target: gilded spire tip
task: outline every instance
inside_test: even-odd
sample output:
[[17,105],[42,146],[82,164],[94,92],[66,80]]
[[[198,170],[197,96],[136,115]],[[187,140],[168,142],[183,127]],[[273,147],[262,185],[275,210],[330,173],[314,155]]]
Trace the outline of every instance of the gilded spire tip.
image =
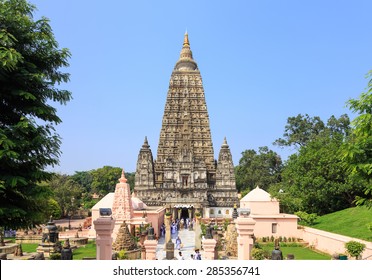
[[188,34],[186,30],[184,37],[184,39],[183,46],[187,46],[185,45],[190,46],[189,39],[188,38]]

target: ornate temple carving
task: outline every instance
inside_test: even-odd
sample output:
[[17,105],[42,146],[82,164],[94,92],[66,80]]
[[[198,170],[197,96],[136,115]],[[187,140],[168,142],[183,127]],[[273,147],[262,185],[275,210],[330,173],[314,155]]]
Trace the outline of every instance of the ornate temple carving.
[[121,223],[125,220],[129,221],[132,219],[133,215],[133,210],[131,196],[130,187],[128,183],[127,185],[127,180],[125,177],[124,170],[122,170],[122,174],[120,180],[119,178],[119,183],[116,184],[114,198],[112,208],[112,217],[117,221],[115,222]]
[[186,32],[179,60],[178,60],[171,74],[160,134],[156,162],[152,158],[152,153],[146,139],[139,153],[135,181],[135,191],[144,203],[155,206],[189,204],[197,208],[212,207],[233,207],[234,203],[238,203],[233,164],[229,147],[225,139],[220,152],[218,163],[214,158],[214,152],[211,135],[209,119],[201,75],[196,62],[194,61],[187,33]]
[[153,156],[150,147],[148,143],[147,137],[145,137],[144,143],[141,148],[138,157],[136,169],[135,180],[135,186],[140,186],[140,189],[146,189],[153,188],[154,186],[155,181],[154,174],[154,165]]

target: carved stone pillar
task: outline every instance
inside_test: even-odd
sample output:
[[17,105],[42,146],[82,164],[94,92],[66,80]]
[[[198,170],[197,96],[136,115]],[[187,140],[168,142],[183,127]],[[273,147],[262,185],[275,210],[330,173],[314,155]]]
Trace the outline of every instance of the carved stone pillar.
[[115,222],[115,220],[110,217],[101,217],[93,221],[93,222],[96,233],[96,259],[99,260],[111,260],[112,258],[112,245],[113,241],[112,234],[114,228]]
[[255,223],[256,223],[252,218],[239,216],[235,221],[237,231],[238,235],[237,239],[238,247],[238,259],[241,260],[250,260],[251,258],[251,251],[253,247],[253,237],[252,239]]
[[171,241],[173,240],[169,240],[166,244],[166,259],[169,260],[173,260],[174,258],[174,243]]
[[171,216],[169,216],[165,215],[165,225],[166,229],[165,238],[165,245],[170,239],[171,241],[171,226],[170,228],[171,221],[170,223],[171,219]]
[[146,253],[146,260],[156,260],[156,250],[158,242],[157,240],[145,240],[144,243],[144,245]]
[[202,235],[201,227],[200,222],[201,224],[201,216],[196,216],[196,221],[194,226],[195,234],[195,248],[200,249],[201,249],[201,233]]
[[215,258],[215,249],[217,242],[216,240],[212,239],[205,239],[202,241],[204,253],[204,259],[209,260],[214,260]]

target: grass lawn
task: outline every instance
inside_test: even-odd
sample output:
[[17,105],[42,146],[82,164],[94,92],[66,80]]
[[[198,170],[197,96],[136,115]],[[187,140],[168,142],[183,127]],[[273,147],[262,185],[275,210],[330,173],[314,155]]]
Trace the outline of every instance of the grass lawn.
[[[22,251],[24,252],[31,253],[36,252],[36,248],[38,247],[38,244],[28,243],[22,243]],[[6,240],[10,240],[11,243],[15,243],[16,241],[14,237],[10,237],[12,238],[3,238]]]
[[28,243],[22,243],[22,251],[24,252],[31,253],[35,253],[38,246],[38,244]]
[[315,222],[317,223],[311,227],[351,237],[357,238],[368,241],[372,241],[372,231],[369,230],[367,226],[368,223],[372,223],[372,207],[370,210],[366,207],[353,207],[319,217]]
[[[96,256],[96,245],[94,241],[89,241],[87,245],[81,247],[73,251],[73,259],[76,260],[80,260],[84,258],[85,257],[91,258],[95,258]],[[38,244],[30,243],[22,243],[22,251],[26,253],[35,253],[37,250]],[[10,242],[15,243],[15,238],[4,238],[7,240],[13,240]]]
[[[282,245],[279,247],[283,254],[285,260],[288,254],[292,254],[295,256],[295,260],[330,260],[331,256],[327,254],[311,250],[311,249],[301,246],[290,246],[286,247]],[[274,244],[272,243],[260,243],[263,249],[271,253],[274,248]]]
[[[295,256],[295,260],[330,260],[331,256],[330,255],[314,251],[308,248],[297,245],[291,246],[287,244],[282,243],[280,248],[283,253],[283,257],[286,258],[287,254],[292,254]],[[90,258],[96,258],[96,245],[94,241],[89,241],[87,245],[81,247],[73,251],[73,260],[81,260],[85,257]],[[29,244],[23,243],[22,248],[23,252],[31,253],[36,251],[38,244]],[[274,248],[274,244],[271,242],[266,243],[260,243],[263,249],[267,251],[271,254],[271,252]]]
[[89,241],[88,244],[79,248],[74,250],[73,253],[73,259],[76,260],[81,260],[85,257],[91,258],[95,258],[96,256],[96,245],[94,241]]

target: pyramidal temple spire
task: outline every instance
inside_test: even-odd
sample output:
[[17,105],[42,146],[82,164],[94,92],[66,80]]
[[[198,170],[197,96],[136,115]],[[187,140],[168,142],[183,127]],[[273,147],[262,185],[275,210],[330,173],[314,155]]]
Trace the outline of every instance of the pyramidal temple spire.
[[180,57],[177,63],[176,62],[175,70],[197,70],[197,65],[193,58],[192,52],[190,48],[190,44],[188,35],[187,30],[184,36],[183,46],[180,53]]
[[[154,161],[146,137],[138,156],[135,180],[135,190],[138,197],[148,206],[168,206],[175,210],[182,210],[173,212],[175,217],[182,218],[188,217],[192,218],[195,209],[201,213],[208,213],[208,207],[217,207],[232,208],[234,204],[239,204],[235,182],[234,169],[230,150],[225,137],[222,144],[217,165],[214,154],[209,118],[201,74],[195,61],[190,46],[189,34],[186,30],[182,43],[180,55],[171,74],[164,111],[157,150],[157,157]],[[194,209],[187,209],[189,204]]]

